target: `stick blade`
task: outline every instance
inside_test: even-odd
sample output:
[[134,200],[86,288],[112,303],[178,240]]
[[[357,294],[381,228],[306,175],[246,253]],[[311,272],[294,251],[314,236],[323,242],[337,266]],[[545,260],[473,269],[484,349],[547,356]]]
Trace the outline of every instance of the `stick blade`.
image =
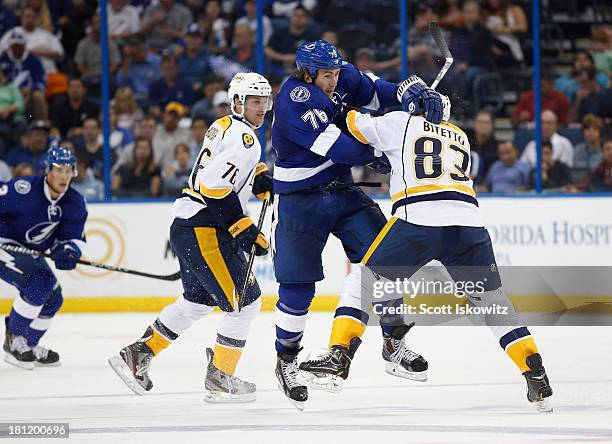
[[441,53],[445,59],[452,59],[452,56],[449,50],[443,34],[442,30],[436,22],[430,22],[429,29],[432,36]]

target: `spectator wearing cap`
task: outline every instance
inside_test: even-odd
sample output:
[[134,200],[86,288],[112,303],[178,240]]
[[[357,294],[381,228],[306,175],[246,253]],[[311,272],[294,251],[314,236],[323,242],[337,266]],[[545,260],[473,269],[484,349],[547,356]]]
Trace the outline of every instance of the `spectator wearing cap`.
[[582,70],[578,75],[578,81],[579,85],[575,100],[572,104],[570,112],[572,122],[580,122],[585,115],[592,114],[605,119],[612,118],[612,88],[602,88],[599,84],[596,78],[596,72],[593,68],[586,70]]
[[86,97],[87,90],[84,81],[79,78],[73,78],[69,81],[66,95],[57,96],[51,108],[52,122],[54,127],[58,128],[62,136],[76,137],[82,133],[82,126],[85,119],[89,117],[96,118],[99,113],[99,107]]
[[[568,98],[562,93],[553,87],[554,75],[553,71],[549,69],[542,72],[541,80],[542,110],[550,110],[554,112],[557,117],[560,124],[564,127],[568,122],[568,113],[570,106]],[[534,118],[534,105],[535,95],[533,89],[522,92],[518,103],[513,112],[512,116],[512,120],[515,127],[526,123],[533,122]]]
[[36,119],[46,119],[48,114],[48,106],[44,95],[46,87],[44,68],[39,58],[27,51],[25,37],[22,32],[15,30],[9,31],[8,46],[8,50],[2,53],[0,57],[0,65],[6,81],[11,83],[19,88],[26,104]]
[[13,140],[13,133],[17,133],[19,126],[23,125],[23,115],[25,107],[23,97],[19,89],[14,85],[7,82],[2,71],[0,69],[0,156],[4,157],[6,150]]
[[116,40],[123,40],[138,32],[140,28],[140,18],[138,9],[131,5],[130,5],[128,0],[110,0],[107,5],[108,33],[110,38]]
[[49,136],[50,128],[48,123],[42,120],[38,120],[31,123],[26,134],[24,148],[19,147],[13,149],[8,153],[7,160],[9,166],[14,167],[22,163],[26,163],[32,166],[36,175],[44,172],[45,164],[46,151],[49,144]]
[[[244,24],[248,24],[254,36],[257,32],[257,15],[256,0],[245,0],[244,7],[245,15],[241,17],[236,21],[235,26]],[[273,27],[272,22],[267,15],[263,15],[262,19],[263,29],[263,45],[267,46],[270,39],[273,33]]]
[[310,17],[307,9],[301,5],[297,5],[291,13],[290,24],[288,28],[276,30],[272,36],[269,44],[265,49],[265,55],[272,63],[271,69],[276,72],[290,72],[294,69],[295,61],[295,53],[299,45],[305,41],[313,41],[317,39],[318,35],[309,30],[307,25]]
[[87,166],[88,158],[85,153],[77,151],[76,156],[77,161],[76,165],[78,174],[71,182],[71,186],[89,201],[94,200],[104,200],[104,186],[102,182],[95,177],[93,171]]
[[518,159],[518,151],[511,141],[500,142],[497,148],[497,154],[499,159],[492,164],[487,173],[484,182],[484,187],[483,192],[487,190],[493,193],[506,194],[510,194],[525,190],[528,186],[531,167],[529,164]]
[[[579,82],[578,78],[581,72],[583,71],[595,69],[595,62],[593,56],[588,52],[583,51],[576,53],[573,63],[573,67],[572,72],[559,76],[555,82],[554,87],[563,93],[572,101],[574,101],[579,87]],[[596,71],[596,79],[602,89],[608,86],[608,77],[604,71]]]
[[[22,32],[25,38],[28,51],[40,58],[46,74],[58,73],[57,63],[61,61],[64,55],[64,49],[58,38],[50,32],[40,27],[36,10],[30,6],[26,6],[21,10],[20,25],[14,29]],[[8,48],[12,30],[4,34],[0,42],[0,50],[4,51]]]
[[[554,160],[559,160],[571,167],[574,159],[574,149],[572,144],[569,139],[561,135],[557,132],[558,126],[558,120],[556,114],[550,110],[545,110],[541,112],[542,141],[551,141],[552,147],[552,155]],[[521,156],[521,160],[527,162],[533,167],[536,162],[535,140],[531,140],[526,146]]]
[[[74,58],[79,73],[87,84],[91,85],[99,85],[100,81],[101,66],[100,27],[100,15],[94,15],[91,19],[88,35],[79,41]],[[109,71],[111,75],[114,75],[120,63],[120,53],[116,42],[112,40],[108,41],[109,61]]]
[[174,159],[174,149],[177,144],[182,143],[188,143],[190,138],[190,133],[188,129],[179,127],[178,124],[181,118],[185,115],[186,111],[185,107],[177,102],[170,102],[165,107],[161,122],[157,127],[153,139],[153,147],[155,163],[163,168],[167,165],[172,163]]
[[602,119],[596,116],[589,114],[582,119],[582,132],[584,141],[576,145],[574,151],[574,160],[573,169],[579,173],[587,174],[595,169],[601,161],[602,157],[601,147],[602,136],[602,132],[604,128],[604,124]]
[[212,102],[213,108],[212,108],[214,119],[216,120],[223,117],[228,115],[230,112],[230,100],[227,91],[218,91],[214,96]]
[[212,103],[214,95],[218,92],[224,90],[224,82],[222,78],[215,75],[211,75],[206,79],[204,89],[204,98],[201,99],[194,104],[191,111],[191,118],[201,117],[211,121],[213,120]]
[[178,58],[179,70],[179,77],[192,86],[193,93],[201,97],[203,91],[203,82],[210,73],[209,60],[209,54],[203,44],[204,40],[204,31],[198,23],[194,21],[187,29],[185,33],[185,49]]
[[166,48],[179,39],[182,35],[185,28],[194,20],[191,12],[187,7],[177,3],[176,0],[159,0],[158,4],[150,6],[145,10],[140,31],[143,34],[147,36],[147,45],[158,50]]
[[[571,183],[571,171],[569,166],[563,162],[553,158],[553,147],[549,140],[542,143],[542,166],[541,170],[542,184],[542,189],[559,189]],[[529,184],[529,188],[535,188],[535,168],[530,172]]]
[[190,85],[178,76],[179,68],[176,58],[172,55],[168,53],[163,55],[161,66],[162,77],[152,82],[149,86],[149,113],[158,116],[161,114],[161,110],[170,102],[178,102],[189,107],[194,104],[194,96],[193,91]]
[[149,97],[149,85],[159,77],[161,60],[161,56],[147,50],[141,37],[133,36],[127,40],[123,48],[123,56],[121,66],[117,73],[115,81],[120,86],[128,86],[134,91],[136,98],[142,106],[146,105]]

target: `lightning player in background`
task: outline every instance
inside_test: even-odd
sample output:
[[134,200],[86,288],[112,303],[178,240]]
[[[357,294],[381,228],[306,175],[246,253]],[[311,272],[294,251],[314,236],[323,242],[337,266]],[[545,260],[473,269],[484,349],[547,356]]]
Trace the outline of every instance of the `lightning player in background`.
[[238,379],[234,374],[246,341],[251,322],[260,310],[260,290],[257,283],[248,286],[245,294],[239,294],[246,279],[247,265],[244,253],[250,253],[253,245],[257,256],[268,254],[269,243],[250,218],[244,214],[249,197],[254,194],[261,198],[272,192],[272,179],[265,164],[260,162],[261,148],[254,131],[262,125],[267,111],[272,107],[271,87],[264,77],[256,73],[238,73],[231,81],[228,92],[231,102],[232,114],[219,119],[208,129],[199,155],[182,196],[175,201],[172,211],[174,220],[170,229],[170,242],[179,261],[184,292],[174,303],[166,307],[138,341],[121,349],[119,356],[109,358],[109,364],[121,378],[136,394],[143,394],[151,390],[153,385],[148,373],[151,360],[181,335],[195,322],[219,307],[225,314],[219,325],[214,351],[206,348],[208,363],[205,384],[207,402],[247,402],[255,399],[255,384]]
[[[57,269],[64,270],[73,270],[81,256],[81,249],[85,242],[84,227],[87,216],[85,200],[78,192],[70,187],[71,180],[77,175],[76,159],[69,149],[61,147],[51,147],[46,155],[45,177],[18,177],[0,185],[0,242],[43,252],[49,249]],[[61,288],[54,273],[44,258],[0,250],[0,278],[18,289],[20,293],[15,299],[9,316],[5,318],[6,332],[4,347],[6,362],[24,369],[32,369],[36,366],[52,366],[61,364],[59,354],[38,344],[46,332],[63,301]]]
[[[442,103],[440,95],[420,82],[403,82],[403,97],[397,98],[398,85],[362,73],[349,63],[343,62],[336,48],[325,40],[303,43],[296,51],[297,72],[282,87],[276,100],[272,133],[272,144],[277,154],[274,172],[274,187],[275,197],[272,240],[275,277],[279,283],[279,299],[275,312],[277,361],[276,372],[280,388],[299,409],[308,398],[307,388],[297,380],[297,357],[309,307],[315,293],[315,282],[324,279],[321,255],[330,233],[340,239],[351,262],[358,263],[387,220],[380,209],[353,181],[350,169],[352,165],[363,165],[374,161],[370,147],[343,133],[334,122],[346,105],[376,110],[397,106],[402,102],[415,103],[421,100],[428,120],[439,123],[442,117]],[[399,369],[395,375],[422,380],[428,362],[405,346],[404,336],[410,327],[382,325],[384,339],[383,357]],[[362,312],[348,307],[341,307],[336,310],[332,331],[332,342],[340,335],[361,336],[367,321]],[[360,343],[354,342],[351,350],[346,350],[349,358]],[[346,280],[354,279],[352,272]]]
[[[545,399],[553,394],[534,340],[503,291],[489,234],[483,223],[470,174],[470,145],[467,137],[461,129],[447,122],[450,116],[450,103],[444,95],[445,104],[443,122],[437,125],[426,121],[423,117],[399,111],[377,117],[352,111],[347,114],[347,128],[356,139],[385,153],[392,168],[390,190],[393,216],[378,235],[363,258],[363,273],[344,292],[338,308],[362,309],[362,288],[373,288],[368,285],[381,278],[394,279],[408,278],[421,267],[433,260],[441,262],[455,281],[484,283],[484,291],[468,295],[468,303],[480,307],[508,307],[508,316],[487,316],[485,321],[501,346],[526,378],[528,401],[537,403],[539,411],[553,411]],[[316,360],[302,362],[300,369],[318,376],[326,374],[347,375],[351,360],[343,359],[343,348],[358,337],[347,331],[344,335],[333,338],[327,355]]]

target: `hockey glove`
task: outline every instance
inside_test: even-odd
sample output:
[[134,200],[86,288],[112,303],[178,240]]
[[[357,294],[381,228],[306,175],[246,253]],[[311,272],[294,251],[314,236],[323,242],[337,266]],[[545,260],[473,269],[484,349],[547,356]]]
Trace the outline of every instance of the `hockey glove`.
[[263,200],[269,195],[271,205],[273,198],[273,177],[269,174],[267,165],[263,162],[259,162],[256,167],[254,180],[252,190],[253,193],[258,199]]
[[391,171],[391,165],[389,160],[387,156],[383,152],[380,157],[375,157],[375,161],[366,165],[379,174],[389,174]]
[[242,249],[248,254],[250,254],[253,245],[255,245],[255,256],[265,256],[268,252],[270,244],[262,232],[260,232],[249,217],[243,216],[236,222],[229,227],[228,231],[240,244]]
[[437,125],[442,121],[443,115],[443,107],[442,98],[440,94],[427,86],[424,81],[417,76],[411,76],[399,85],[397,95],[398,99],[402,104],[403,110],[411,114],[419,114],[423,113],[426,120]]
[[56,244],[51,251],[51,255],[57,269],[62,270],[73,270],[76,266],[82,254],[78,246],[73,242],[61,242]]

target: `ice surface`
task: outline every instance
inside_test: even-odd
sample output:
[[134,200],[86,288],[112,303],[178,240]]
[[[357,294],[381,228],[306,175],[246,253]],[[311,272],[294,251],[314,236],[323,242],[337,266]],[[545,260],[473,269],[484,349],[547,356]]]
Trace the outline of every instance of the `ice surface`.
[[[303,414],[294,408],[278,391],[273,371],[275,362],[273,314],[264,312],[255,320],[237,375],[258,385],[257,402],[241,405],[211,405],[203,402],[204,348],[213,344],[220,314],[203,319],[154,360],[150,374],[155,386],[149,395],[142,397],[133,394],[108,366],[106,359],[142,334],[156,313],[138,314],[81,314],[59,315],[43,342],[62,355],[63,367],[25,371],[0,363],[0,421],[70,422],[70,440],[45,440],[44,442],[157,443],[331,443],[458,443],[493,442],[522,443],[612,442],[612,327],[532,327],[555,393],[553,414],[538,414],[526,400],[524,380],[485,327],[417,327],[408,334],[410,345],[430,361],[429,381],[423,384],[386,375],[380,351],[380,329],[369,327],[351,369],[351,377],[340,394],[312,391]],[[333,314],[312,312],[308,320],[304,343],[307,350],[326,344]]]

